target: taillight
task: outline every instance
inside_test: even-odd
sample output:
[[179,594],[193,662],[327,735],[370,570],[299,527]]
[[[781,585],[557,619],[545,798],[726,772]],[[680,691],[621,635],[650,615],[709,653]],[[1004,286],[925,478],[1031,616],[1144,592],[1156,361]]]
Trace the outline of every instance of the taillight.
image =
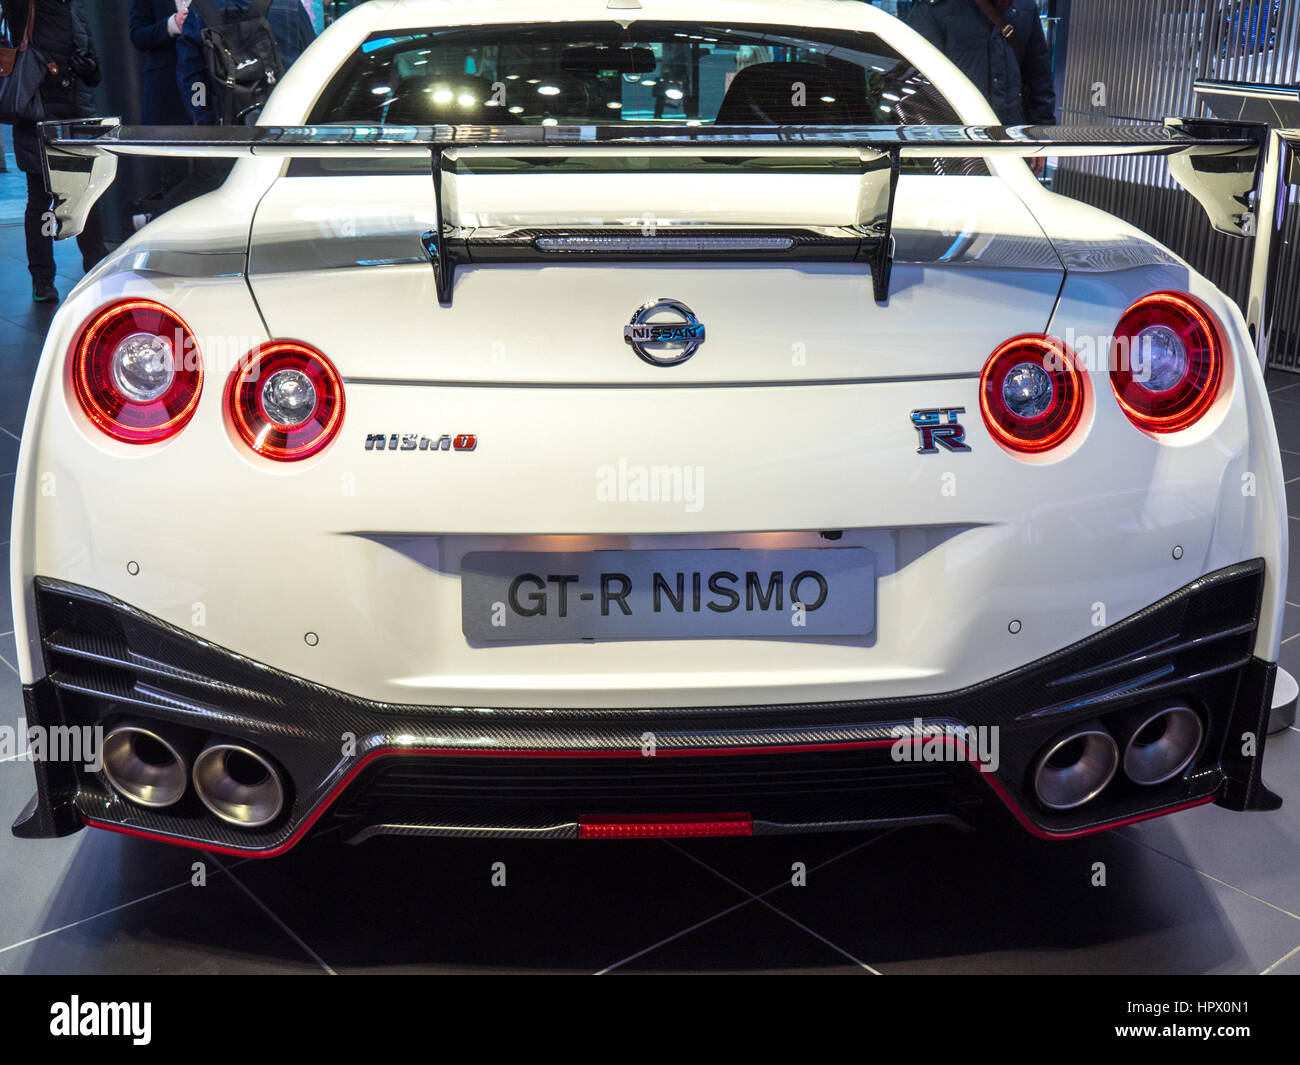
[[1059,446],[1072,434],[1082,418],[1084,407],[1084,385],[1073,355],[1060,340],[1044,336],[1022,336],[1004,344],[988,359],[981,376],[980,402],[983,418],[991,434],[1008,449],[1025,454],[1040,454]]
[[1145,297],[1127,311],[1118,325],[1112,352],[1111,384],[1123,411],[1138,428],[1154,433],[1174,433],[1193,425],[1211,408],[1218,393],[1224,374],[1223,344],[1218,327],[1207,310],[1191,297],[1165,291]]
[[344,411],[344,393],[342,379],[326,357],[303,343],[276,340],[252,352],[232,377],[227,392],[227,407],[238,436],[257,454],[279,461],[297,461],[318,453],[333,439],[342,423]]
[[179,316],[160,304],[145,300],[127,300],[106,307],[85,324],[72,351],[71,369],[74,394],[85,415],[108,436],[131,443],[153,443],[175,436],[191,418],[198,404],[203,382],[202,360],[192,332]]

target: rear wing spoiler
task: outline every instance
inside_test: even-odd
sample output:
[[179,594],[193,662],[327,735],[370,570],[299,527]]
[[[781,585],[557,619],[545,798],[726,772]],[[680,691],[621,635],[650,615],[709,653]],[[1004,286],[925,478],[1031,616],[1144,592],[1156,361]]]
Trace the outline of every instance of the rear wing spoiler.
[[[903,159],[1073,157],[1151,154],[1168,156],[1174,178],[1201,203],[1216,230],[1239,237],[1253,236],[1256,228],[1254,196],[1269,134],[1264,125],[1203,119],[1169,119],[1162,125],[1043,127],[903,126],[706,126],[635,124],[608,126],[479,126],[131,127],[112,117],[41,125],[45,171],[61,239],[79,234],[91,208],[115,178],[118,157],[428,158],[433,182],[436,225],[420,239],[433,268],[440,303],[450,303],[456,266],[461,263],[573,260],[845,260],[870,267],[876,301],[888,301],[893,254],[892,225],[897,180]],[[864,181],[856,218],[839,228],[663,226],[651,234],[636,228],[520,230],[503,235],[479,237],[448,226],[444,216],[443,176],[454,168],[457,152],[476,148],[520,157],[598,152],[620,155],[667,151],[690,155],[856,155]]]

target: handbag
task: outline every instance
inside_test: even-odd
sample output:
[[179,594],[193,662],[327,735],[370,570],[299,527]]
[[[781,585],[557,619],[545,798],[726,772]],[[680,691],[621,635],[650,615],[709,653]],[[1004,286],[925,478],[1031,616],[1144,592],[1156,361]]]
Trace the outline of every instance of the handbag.
[[0,123],[10,124],[42,122],[46,116],[40,94],[41,84],[48,70],[47,64],[38,52],[30,47],[35,23],[35,0],[28,0],[26,25],[21,41],[14,45],[0,46]]

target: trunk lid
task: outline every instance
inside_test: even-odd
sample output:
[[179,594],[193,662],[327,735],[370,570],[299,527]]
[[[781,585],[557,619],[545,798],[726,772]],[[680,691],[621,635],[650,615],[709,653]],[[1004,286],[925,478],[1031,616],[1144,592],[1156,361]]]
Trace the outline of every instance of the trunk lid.
[[[428,174],[294,174],[271,187],[254,216],[249,263],[250,285],[272,335],[313,343],[333,360],[346,378],[390,382],[605,386],[806,383],[967,376],[978,373],[989,353],[1010,337],[1047,328],[1065,271],[1031,212],[997,177],[902,175],[894,215],[895,262],[889,303],[875,303],[870,268],[863,262],[669,262],[663,261],[502,263],[458,266],[452,303],[440,306],[420,237],[436,224],[432,181]],[[447,219],[469,234],[495,233],[511,228],[635,227],[643,233],[681,225],[840,227],[853,222],[870,179],[851,171],[775,173],[555,172],[539,167],[535,173],[449,173],[444,180]],[[642,305],[658,299],[680,300],[705,327],[706,337],[693,358],[671,367],[651,365],[634,354],[623,329]]]

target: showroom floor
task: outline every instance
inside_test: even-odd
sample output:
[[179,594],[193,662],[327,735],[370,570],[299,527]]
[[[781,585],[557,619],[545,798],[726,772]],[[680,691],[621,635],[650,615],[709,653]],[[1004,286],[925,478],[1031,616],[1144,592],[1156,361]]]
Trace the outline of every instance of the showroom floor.
[[[10,758],[0,771],[0,973],[459,971],[721,971],[1217,973],[1300,973],[1300,733],[1295,728],[1269,740],[1264,778],[1288,803],[1277,813],[1240,815],[1209,806],[1078,842],[1042,844],[1013,826],[969,834],[938,828],[860,835],[679,842],[549,843],[380,839],[353,849],[331,834],[315,835],[281,860],[243,862],[90,830],[60,840],[19,841],[7,829],[33,790],[30,766]],[[15,468],[28,390],[51,311],[31,305],[19,226],[0,224],[0,536],[7,540]],[[17,726],[22,712],[8,595],[8,543],[0,543],[0,725]],[[1300,375],[1270,380],[1288,477],[1300,494]],[[1300,579],[1292,576],[1282,662],[1300,675]],[[76,249],[59,245],[60,289],[66,293],[78,277]],[[807,867],[807,886],[790,886],[792,864]],[[497,862],[505,863],[506,886],[490,883]],[[206,886],[193,886],[195,862],[206,866]],[[1104,863],[1106,886],[1092,886],[1097,862]]]

